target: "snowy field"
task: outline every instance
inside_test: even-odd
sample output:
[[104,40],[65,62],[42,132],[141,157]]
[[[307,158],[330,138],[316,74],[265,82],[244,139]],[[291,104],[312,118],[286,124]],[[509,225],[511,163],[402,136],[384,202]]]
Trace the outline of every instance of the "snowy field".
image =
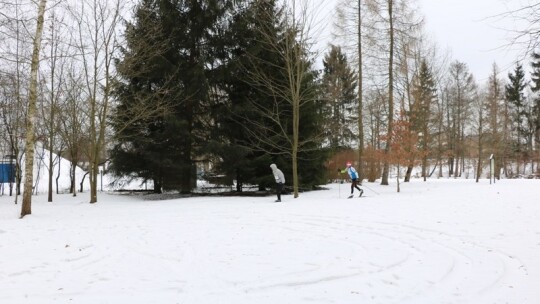
[[304,193],[297,199],[285,194],[282,203],[273,203],[275,197],[203,197],[155,201],[145,200],[143,195],[133,196],[99,193],[97,205],[88,204],[88,194],[55,196],[55,203],[46,203],[46,195],[34,196],[31,215],[19,220],[20,205],[13,205],[13,197],[0,196],[0,303],[145,303],[217,304],[347,303],[474,304],[485,303],[540,304],[540,180],[502,180],[491,186],[486,179],[477,184],[472,180],[441,179],[424,182],[418,180],[402,185],[402,192],[397,194],[395,185],[366,184],[365,198],[345,199],[350,189],[348,184],[327,185],[328,190]]

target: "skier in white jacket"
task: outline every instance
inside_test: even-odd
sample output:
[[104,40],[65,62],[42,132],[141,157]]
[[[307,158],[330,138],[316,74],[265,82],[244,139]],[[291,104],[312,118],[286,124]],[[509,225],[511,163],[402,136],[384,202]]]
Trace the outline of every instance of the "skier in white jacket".
[[274,202],[281,202],[281,193],[283,189],[283,185],[285,182],[285,178],[283,172],[279,169],[277,168],[276,164],[271,164],[270,167],[274,176],[276,182],[276,186],[277,200]]

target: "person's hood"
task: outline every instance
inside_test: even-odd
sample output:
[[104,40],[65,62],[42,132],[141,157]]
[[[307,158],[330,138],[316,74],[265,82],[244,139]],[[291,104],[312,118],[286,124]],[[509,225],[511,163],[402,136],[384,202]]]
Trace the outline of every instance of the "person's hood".
[[276,164],[271,164],[270,167],[272,170],[272,171],[276,171],[277,169],[277,168]]

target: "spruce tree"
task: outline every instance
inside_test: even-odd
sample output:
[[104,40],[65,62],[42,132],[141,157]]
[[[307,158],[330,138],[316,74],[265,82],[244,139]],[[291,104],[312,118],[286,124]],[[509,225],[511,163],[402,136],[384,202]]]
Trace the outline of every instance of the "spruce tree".
[[[312,68],[312,62],[306,61],[305,46],[294,39],[297,32],[292,30],[283,8],[277,1],[253,1],[246,14],[244,21],[246,30],[243,35],[247,40],[237,37],[241,44],[235,52],[238,64],[233,69],[238,77],[230,84],[231,108],[231,117],[234,121],[233,126],[240,126],[242,131],[235,132],[242,137],[234,139],[248,150],[248,156],[254,166],[250,170],[256,182],[263,188],[273,184],[272,177],[269,173],[269,164],[275,162],[288,176],[287,180],[296,185],[310,186],[320,182],[323,173],[322,166],[325,151],[321,151],[316,137],[321,132],[317,96],[317,74]],[[301,92],[301,111],[294,113],[300,107],[295,108],[291,88],[292,84],[297,85]],[[301,122],[297,125],[299,149],[294,151],[295,117]],[[296,64],[297,70],[291,70],[291,64]],[[290,78],[299,77],[293,83]],[[294,181],[296,171],[298,180]],[[298,168],[295,172],[295,160]]]
[[[264,122],[264,128],[256,133],[251,133],[254,145],[265,149],[267,153],[271,154],[276,163],[292,175],[289,179],[292,183],[295,199],[298,195],[300,187],[311,186],[320,183],[324,172],[322,166],[326,152],[321,146],[322,133],[319,114],[318,81],[318,73],[314,70],[307,40],[308,32],[308,25],[297,20],[293,12],[286,10],[286,6],[278,7],[274,4],[274,8],[262,6],[265,10],[260,10],[257,20],[257,33],[260,37],[261,49],[268,53],[251,54],[250,58],[253,65],[249,65],[246,71],[249,75],[248,83],[252,83],[266,96],[265,103],[250,98],[249,103],[254,105],[260,118],[256,122]],[[264,1],[270,3],[275,1]],[[265,22],[269,20],[274,22]]]
[[358,137],[354,127],[358,117],[355,115],[357,107],[356,94],[356,78],[355,73],[349,65],[346,55],[342,52],[341,47],[332,45],[330,50],[325,56],[323,63],[323,69],[322,88],[324,93],[323,102],[324,127],[326,140],[333,149],[337,149],[341,147],[351,147],[353,143]]
[[522,153],[524,148],[526,131],[527,109],[526,99],[523,92],[526,86],[525,78],[525,74],[521,64],[517,64],[513,73],[511,71],[508,75],[509,82],[505,87],[505,93],[506,101],[511,105],[514,128],[516,135],[515,150],[518,155]]
[[[172,41],[168,32],[163,23],[163,9],[156,0],[143,0],[135,9],[134,21],[127,25],[125,35],[127,44],[121,48],[122,55],[116,64],[119,77],[115,82],[114,94],[119,101],[112,118],[112,122],[117,143],[111,151],[112,171],[121,176],[125,175],[137,177],[152,181],[154,185],[154,191],[160,193],[166,178],[166,171],[170,169],[170,163],[166,154],[167,142],[166,133],[168,122],[172,116],[175,95],[180,97],[180,90],[177,86],[177,69],[173,63],[179,61],[174,59],[174,48],[170,45]],[[137,115],[141,108],[157,110],[160,106],[164,106],[163,112],[157,111],[155,117],[141,117]]]
[[[112,151],[113,169],[119,174],[130,174],[154,181],[155,192],[160,192],[162,187],[188,193],[195,185],[195,173],[194,160],[202,150],[197,149],[206,138],[208,131],[204,122],[208,119],[209,97],[210,86],[214,80],[211,76],[220,65],[216,55],[222,48],[221,27],[226,23],[227,13],[232,7],[232,1],[204,0],[206,1],[156,0],[143,0],[135,9],[134,21],[127,26],[126,35],[126,45],[122,50],[122,55],[117,64],[119,75],[115,92],[119,101],[119,105],[113,118],[113,124],[117,137],[117,143]],[[150,118],[133,115],[134,111],[142,108],[150,109],[157,114]]]
[[[236,192],[242,192],[245,184],[258,185],[261,191],[273,183],[268,172],[268,165],[273,162],[271,155],[258,146],[254,144],[246,127],[255,128],[249,121],[260,121],[261,130],[267,124],[252,106],[251,100],[257,100],[263,103],[271,102],[271,97],[260,88],[248,81],[249,69],[254,68],[250,59],[254,55],[266,57],[270,61],[278,60],[274,54],[260,43],[261,39],[258,28],[259,22],[274,25],[275,21],[270,16],[279,16],[275,1],[252,1],[239,7],[232,19],[229,28],[224,34],[224,43],[228,50],[222,59],[224,64],[221,71],[222,81],[217,84],[216,91],[224,93],[220,97],[220,102],[215,103],[211,110],[211,114],[214,127],[205,150],[213,156],[215,173],[226,175],[229,181],[236,180]],[[258,68],[272,69],[272,65]],[[275,12],[267,15],[268,9]],[[279,25],[273,29],[278,32]]]
[[[432,111],[432,105],[436,102],[437,96],[437,92],[435,82],[433,76],[426,60],[421,61],[420,69],[413,80],[413,84],[412,95],[414,100],[409,113],[410,127],[413,132],[420,136],[419,140],[421,145],[422,167],[422,177],[426,180],[428,173],[427,171],[428,167],[427,158],[429,154],[431,139],[430,131]],[[409,181],[412,170],[412,165],[409,165],[405,181]]]
[[535,150],[540,152],[540,89],[540,53],[534,52],[532,56],[532,60],[531,67],[532,65],[531,80],[532,82],[531,87],[532,91],[536,94],[533,99],[533,103],[532,107],[531,116],[532,129],[534,133],[534,136],[536,144]]
[[[290,157],[277,148],[289,145],[286,137],[276,136],[281,130],[290,135],[292,124],[274,125],[272,118],[267,115],[276,106],[280,107],[279,119],[285,122],[291,121],[292,112],[284,97],[275,95],[264,86],[253,82],[249,75],[255,70],[265,69],[269,78],[285,83],[283,58],[262,42],[269,35],[278,43],[285,35],[281,10],[274,1],[160,1],[145,0],[137,6],[133,22],[127,26],[126,44],[117,63],[119,77],[116,82],[115,93],[119,103],[112,120],[117,142],[112,151],[113,169],[117,174],[139,177],[153,181],[157,193],[163,188],[188,192],[195,183],[195,162],[211,162],[213,173],[226,174],[226,179],[230,184],[234,179],[240,192],[244,183],[257,184],[264,188],[273,183],[268,164],[275,162],[286,172],[290,172]],[[301,115],[300,138],[313,141],[313,134],[320,131],[315,99],[317,74],[309,69],[304,76],[306,91],[313,92],[310,102],[303,107]],[[307,149],[300,151],[303,179],[311,185],[322,181],[324,153],[316,152],[321,147],[310,141],[303,146]],[[254,139],[253,132],[264,135],[273,145],[263,144]],[[261,62],[255,62],[252,58],[265,59]],[[317,174],[312,174],[315,167]]]

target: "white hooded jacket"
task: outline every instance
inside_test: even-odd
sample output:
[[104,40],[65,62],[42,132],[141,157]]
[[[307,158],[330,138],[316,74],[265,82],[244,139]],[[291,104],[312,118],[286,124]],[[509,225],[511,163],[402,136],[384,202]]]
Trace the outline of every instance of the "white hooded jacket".
[[270,167],[271,168],[276,181],[276,183],[285,183],[285,178],[283,173],[280,169],[279,170],[275,164],[271,164]]

